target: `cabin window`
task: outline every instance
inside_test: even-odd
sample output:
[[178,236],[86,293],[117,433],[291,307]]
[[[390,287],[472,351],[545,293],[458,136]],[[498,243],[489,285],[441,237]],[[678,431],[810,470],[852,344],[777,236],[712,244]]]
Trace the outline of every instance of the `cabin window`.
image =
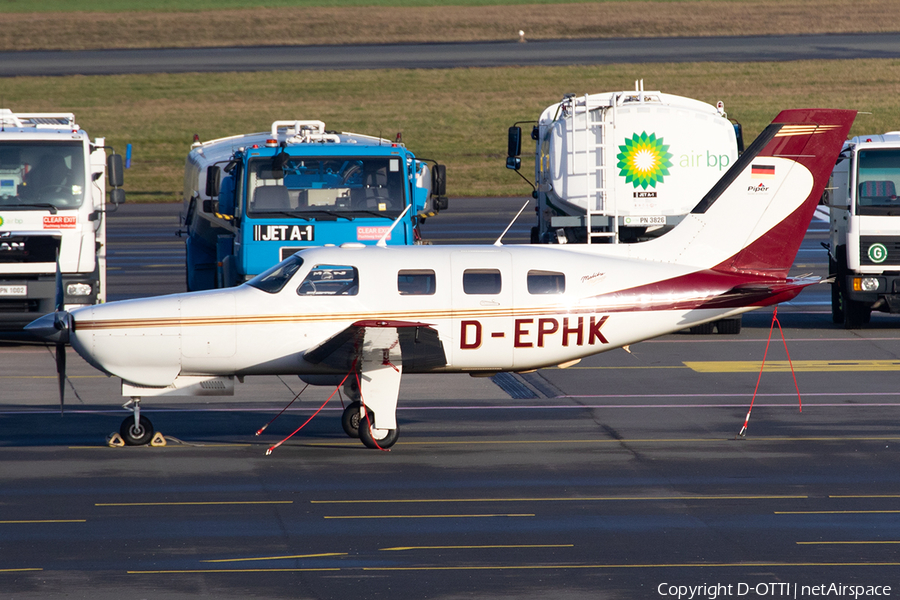
[[495,269],[470,269],[463,272],[463,289],[466,294],[479,295],[485,295],[500,294],[502,287],[501,271]]
[[294,274],[303,265],[303,259],[297,255],[292,256],[250,280],[248,284],[265,292],[272,293],[277,293],[281,291]]
[[527,287],[529,294],[561,294],[565,292],[565,276],[563,273],[550,271],[530,270],[527,275]]
[[300,285],[297,291],[299,295],[333,296],[338,295],[356,295],[358,291],[358,270],[352,266],[330,265],[316,265],[309,273]]
[[434,295],[436,290],[436,278],[434,270],[401,270],[398,274],[397,287],[400,295]]

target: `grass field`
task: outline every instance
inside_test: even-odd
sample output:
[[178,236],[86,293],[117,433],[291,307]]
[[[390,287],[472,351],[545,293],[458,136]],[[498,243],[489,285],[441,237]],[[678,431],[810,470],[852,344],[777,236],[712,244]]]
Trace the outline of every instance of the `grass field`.
[[180,200],[184,160],[195,132],[205,139],[268,129],[275,119],[321,119],[329,128],[392,137],[401,130],[405,142],[418,156],[436,159],[448,165],[448,192],[452,195],[526,195],[531,191],[516,174],[505,169],[506,129],[514,122],[537,118],[541,110],[568,92],[582,94],[633,88],[635,78],[644,78],[646,87],[710,102],[724,100],[729,116],[742,122],[748,142],[783,108],[826,107],[855,109],[872,113],[859,115],[854,133],[877,132],[900,129],[900,60],[856,60],[741,64],[657,64],[596,67],[247,73],[4,79],[1,93],[4,106],[20,111],[73,111],[79,124],[93,136],[104,136],[121,152],[127,142],[134,146],[134,161],[125,185],[131,200]]
[[[375,6],[396,7],[473,6],[498,5],[515,5],[534,4],[536,0],[189,0],[144,0],[138,4],[131,0],[79,0],[75,3],[71,0],[42,0],[38,3],[24,0],[4,0],[0,6],[0,12],[124,12],[147,11],[195,11],[229,9],[336,7],[371,7]],[[619,2],[624,0],[541,0],[542,4]],[[684,2],[692,0],[654,0],[658,2]],[[718,0],[724,2],[736,2],[742,0]]]
[[[644,78],[646,87],[714,103],[723,100],[730,115],[743,123],[748,141],[782,108],[813,106],[852,108],[871,113],[858,118],[855,132],[880,132],[899,128],[900,60],[728,64],[659,64],[592,67],[197,74],[46,78],[11,78],[0,81],[0,105],[19,111],[71,111],[90,134],[104,137],[120,151],[131,142],[136,156],[126,184],[131,200],[178,200],[184,160],[194,132],[206,139],[268,129],[274,119],[322,119],[329,128],[392,137],[399,131],[416,154],[447,163],[450,195],[524,195],[530,191],[518,176],[504,168],[506,128],[514,122],[537,118],[541,110],[570,91],[579,94],[631,89],[635,79]],[[151,0],[138,4],[121,0],[0,0],[0,50],[132,47],[374,43],[516,39],[521,28],[528,39],[627,36],[729,35],[858,31],[900,31],[900,13],[892,0],[764,0],[608,0],[535,3],[521,0]]]
[[748,35],[845,32],[900,31],[900,15],[896,0],[733,0],[619,0],[555,3],[526,3],[515,0],[456,0],[451,3],[432,0],[353,0],[337,2],[271,0],[221,0],[126,2],[122,0],[45,0],[27,3],[22,0],[0,0],[0,51],[25,50],[319,44],[516,40],[521,29],[529,40],[602,37]]

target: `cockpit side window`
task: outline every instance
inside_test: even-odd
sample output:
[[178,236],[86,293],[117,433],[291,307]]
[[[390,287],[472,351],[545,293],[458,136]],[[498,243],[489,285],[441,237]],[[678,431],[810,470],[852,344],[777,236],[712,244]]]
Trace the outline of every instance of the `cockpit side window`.
[[434,295],[436,291],[436,278],[434,270],[400,270],[398,273],[397,288],[400,295]]
[[537,295],[542,294],[561,294],[565,292],[565,275],[559,272],[535,270],[532,270],[527,273],[527,287],[529,294]]
[[352,266],[338,265],[317,265],[309,273],[300,285],[297,291],[298,295],[335,296],[347,295],[351,296],[357,295],[359,278],[357,268]]
[[291,278],[303,264],[303,260],[299,255],[295,254],[250,280],[248,284],[265,292],[274,294],[280,292]]
[[463,289],[465,294],[474,295],[495,295],[500,293],[502,289],[502,281],[500,271],[495,269],[469,269],[464,271],[463,276]]

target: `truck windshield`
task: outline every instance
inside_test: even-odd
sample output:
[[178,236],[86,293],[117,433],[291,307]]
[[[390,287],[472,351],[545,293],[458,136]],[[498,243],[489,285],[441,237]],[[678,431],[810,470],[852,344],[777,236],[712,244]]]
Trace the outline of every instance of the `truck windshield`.
[[886,216],[893,216],[900,215],[900,198],[897,193],[900,188],[900,149],[875,149],[860,151],[858,155],[857,190],[857,215]]
[[84,147],[80,142],[39,142],[14,141],[0,143],[0,209],[67,209],[81,206],[85,193]]
[[389,218],[397,217],[405,206],[403,166],[401,158],[289,157],[281,169],[272,158],[252,159],[249,164],[248,194],[248,213],[252,216],[292,213],[304,218],[314,218],[320,215],[343,216],[350,218],[374,213]]

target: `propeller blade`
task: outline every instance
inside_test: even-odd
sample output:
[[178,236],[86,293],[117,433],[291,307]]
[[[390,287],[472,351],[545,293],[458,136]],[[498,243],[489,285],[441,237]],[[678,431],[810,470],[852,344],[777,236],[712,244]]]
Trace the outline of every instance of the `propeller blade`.
[[64,294],[58,250],[57,252],[56,263],[55,286],[55,310],[58,312],[64,310]]
[[66,373],[66,358],[65,343],[58,343],[56,346],[56,362],[58,378],[59,397],[61,414],[62,416],[64,413],[64,404]]

